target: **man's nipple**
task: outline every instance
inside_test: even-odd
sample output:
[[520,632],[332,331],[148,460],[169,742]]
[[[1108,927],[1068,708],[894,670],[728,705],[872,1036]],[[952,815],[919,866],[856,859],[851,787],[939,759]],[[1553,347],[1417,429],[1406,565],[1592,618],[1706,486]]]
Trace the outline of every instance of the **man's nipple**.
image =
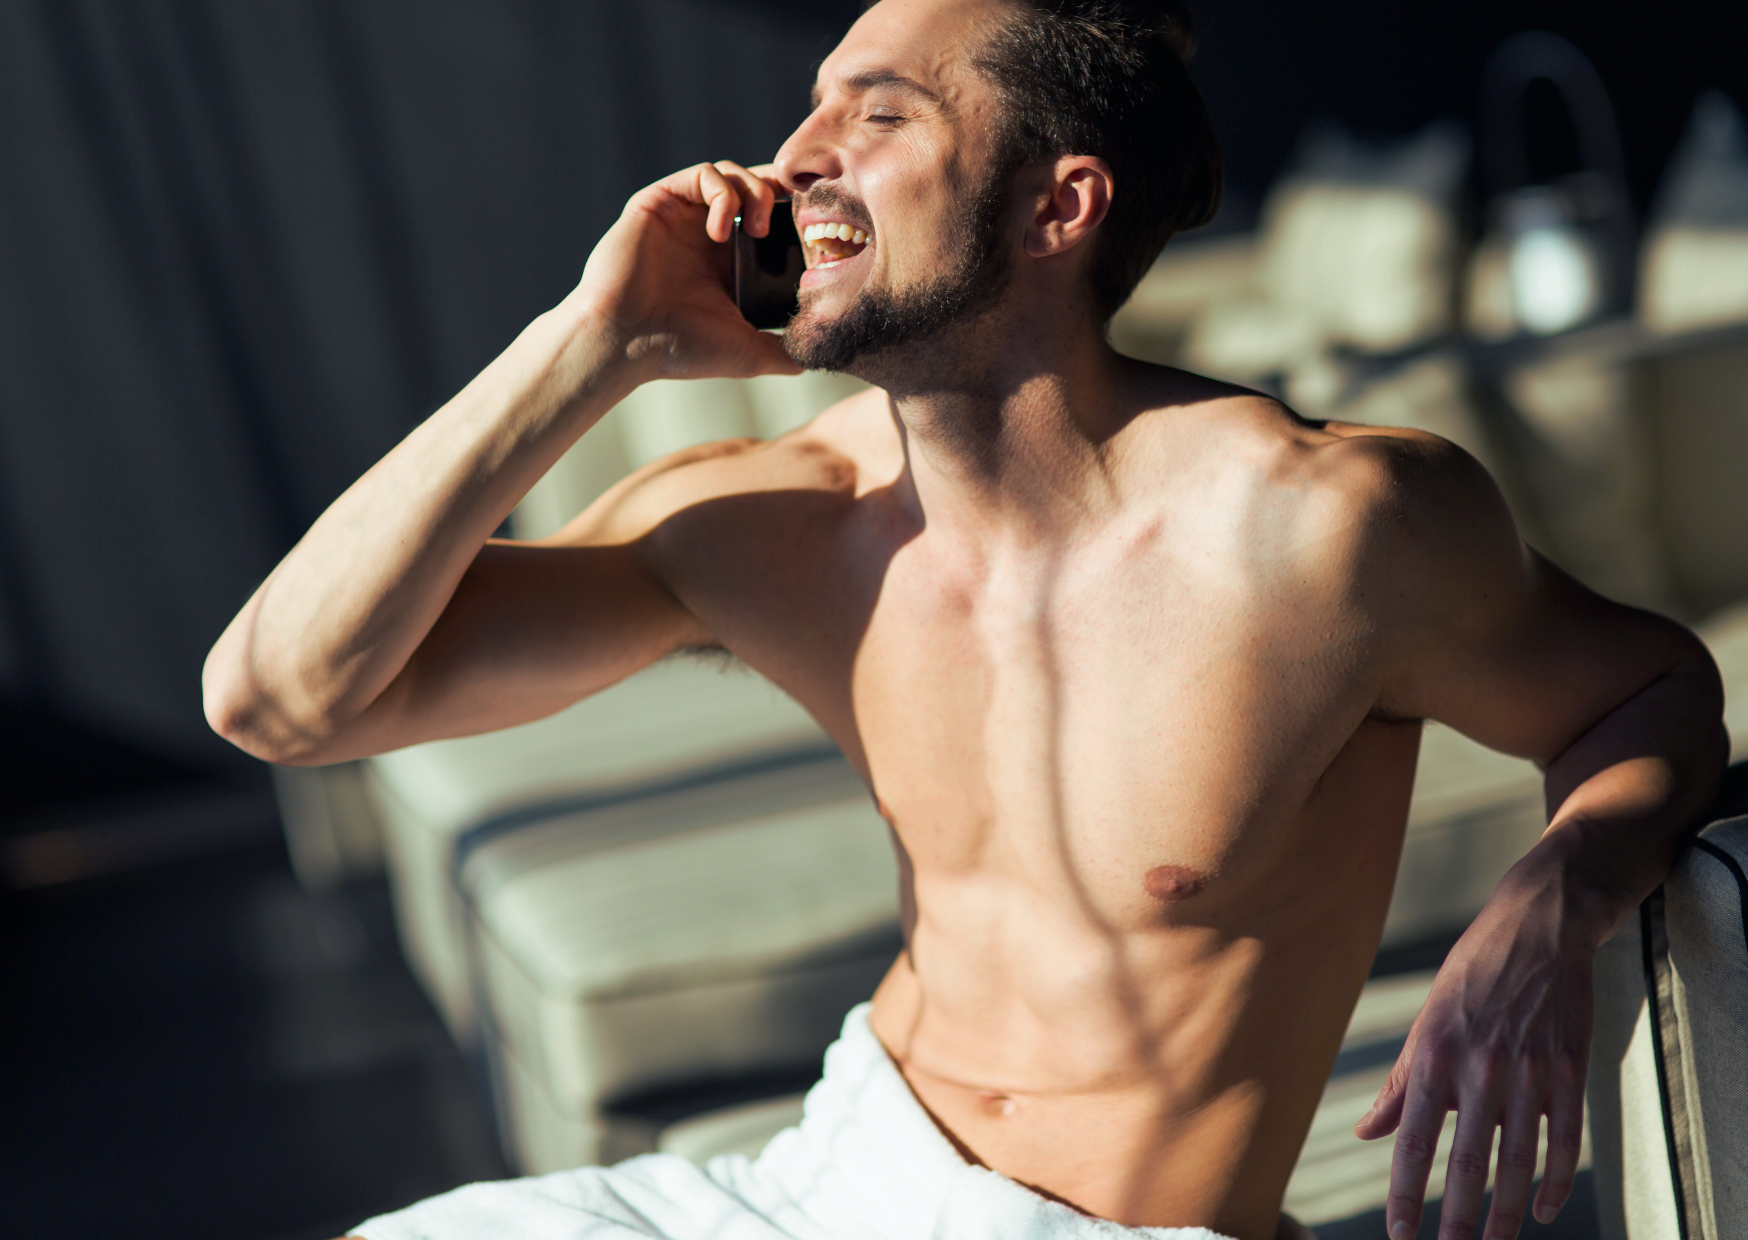
[[1206,876],[1191,867],[1171,865],[1162,865],[1150,869],[1145,875],[1143,885],[1148,894],[1158,900],[1169,903],[1184,900],[1194,896],[1202,890],[1206,882]]

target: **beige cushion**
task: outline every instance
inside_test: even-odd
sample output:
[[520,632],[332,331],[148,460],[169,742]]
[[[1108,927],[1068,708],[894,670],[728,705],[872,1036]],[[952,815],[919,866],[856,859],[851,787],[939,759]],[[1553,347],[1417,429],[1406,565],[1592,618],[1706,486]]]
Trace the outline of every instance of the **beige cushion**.
[[1719,337],[1670,343],[1648,364],[1648,395],[1655,431],[1656,519],[1678,587],[1699,616],[1748,597],[1748,488],[1742,484],[1742,463],[1748,460],[1748,327]]
[[1546,825],[1541,775],[1532,762],[1495,752],[1443,725],[1429,722],[1424,728],[1419,765],[1398,874],[1383,937],[1383,946],[1394,946],[1465,927],[1484,904],[1505,872],[1535,844]]
[[[1186,364],[1216,376],[1246,382],[1318,366],[1333,346],[1387,354],[1442,335],[1450,326],[1459,235],[1453,205],[1467,159],[1467,143],[1450,127],[1434,126],[1403,142],[1375,148],[1329,126],[1308,128],[1290,171],[1271,189],[1263,208],[1254,266],[1218,296],[1202,296],[1182,349]],[[1314,386],[1289,382],[1289,400],[1320,417]]]
[[1725,722],[1731,738],[1731,761],[1740,761],[1748,757],[1748,605],[1718,615],[1699,626],[1697,631],[1717,663],[1725,689]]
[[1741,1240],[1748,1235],[1748,1147],[1740,1138],[1748,1103],[1748,818],[1735,818],[1706,827],[1661,888],[1599,953],[1596,985],[1597,1015],[1588,1086],[1595,1144],[1599,1222],[1605,1240]]
[[1737,105],[1721,92],[1709,91],[1698,100],[1687,130],[1660,186],[1642,257],[1639,284],[1640,316],[1654,332],[1680,332],[1748,321],[1748,125]]
[[377,757],[368,763],[367,782],[381,821],[403,948],[454,1034],[465,1041],[473,1036],[473,995],[466,948],[466,920],[453,880],[457,840],[465,831],[492,830],[492,820],[530,810],[537,816],[557,801],[620,795],[778,753],[835,751],[809,714],[765,679],[742,669],[722,670],[705,662],[678,659],[662,662],[546,720],[476,737],[432,742]]
[[636,1139],[608,1115],[614,1102],[637,1093],[711,1078],[817,1063],[851,1005],[869,997],[899,948],[896,866],[888,833],[859,777],[839,756],[763,769],[626,803],[555,816],[480,844],[464,863],[479,980],[488,1004],[488,1045],[521,1066],[521,1110],[540,1113],[538,1123],[513,1142],[526,1171],[592,1162]]
[[1265,213],[1261,282],[1272,301],[1311,309],[1330,340],[1374,351],[1391,351],[1441,333],[1449,326],[1457,235],[1454,217],[1442,205],[1412,191],[1384,186],[1348,185],[1315,180],[1289,180],[1272,191]]
[[299,882],[312,891],[327,891],[349,880],[380,874],[384,865],[381,833],[376,813],[365,786],[364,764],[357,761],[317,767],[272,767],[272,780],[290,858]]
[[1229,300],[1242,291],[1255,289],[1259,246],[1254,233],[1201,238],[1193,235],[1169,244],[1110,323],[1110,338],[1115,348],[1129,356],[1166,364],[1178,361],[1183,338],[1196,318],[1210,302]]
[[555,533],[628,472],[684,448],[713,441],[743,437],[774,438],[799,427],[830,405],[867,388],[860,380],[824,372],[808,372],[799,376],[764,375],[753,379],[658,380],[642,385],[573,445],[523,499],[511,519],[516,538],[537,539]]
[[1748,225],[1740,228],[1669,227],[1652,234],[1645,247],[1640,282],[1640,313],[1647,326],[1657,332],[1676,332],[1748,321]]
[[1513,410],[1532,433],[1533,447],[1520,452],[1518,462],[1548,539],[1547,553],[1564,569],[1607,597],[1666,613],[1682,614],[1666,541],[1658,527],[1656,466],[1650,432],[1641,402],[1640,369],[1621,356],[1634,339],[1628,332],[1613,342],[1598,336],[1592,349],[1555,350],[1506,374],[1502,386]]

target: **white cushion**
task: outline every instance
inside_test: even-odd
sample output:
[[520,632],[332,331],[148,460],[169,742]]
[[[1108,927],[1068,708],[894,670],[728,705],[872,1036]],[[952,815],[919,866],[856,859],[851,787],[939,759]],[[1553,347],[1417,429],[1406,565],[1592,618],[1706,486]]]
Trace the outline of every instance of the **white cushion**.
[[531,489],[510,516],[512,536],[524,540],[538,540],[554,534],[633,469],[621,427],[632,411],[622,404],[609,411],[595,426],[582,436]]
[[1112,320],[1109,333],[1113,346],[1128,356],[1164,363],[1178,362],[1184,336],[1203,309],[1212,302],[1229,300],[1240,292],[1254,289],[1259,247],[1254,233],[1203,238],[1193,235],[1168,245]]
[[673,659],[659,663],[549,719],[476,737],[432,742],[379,756],[368,763],[368,786],[380,815],[404,951],[454,1033],[465,1042],[473,1033],[473,995],[466,949],[466,919],[452,880],[456,839],[469,829],[490,828],[490,820],[527,811],[539,816],[555,802],[624,795],[775,754],[835,751],[806,711],[764,679],[743,669],[723,670],[698,660]]
[[501,1147],[507,1164],[522,1174],[540,1174],[585,1165],[608,1164],[652,1150],[661,1126],[636,1117],[607,1114],[596,1110],[563,1107],[513,1052],[494,1039],[485,1048]]
[[[602,1111],[631,1094],[715,1077],[810,1064],[824,1053],[850,1006],[869,997],[900,947],[896,867],[887,828],[854,770],[836,757],[785,764],[642,799],[559,815],[479,844],[461,868],[472,914],[479,982],[489,1005],[488,1042],[521,1064],[547,1115],[571,1116],[572,1142],[586,1142],[612,1130]],[[594,1160],[600,1152],[575,1145],[561,1149],[532,1132],[514,1142],[529,1171]]]

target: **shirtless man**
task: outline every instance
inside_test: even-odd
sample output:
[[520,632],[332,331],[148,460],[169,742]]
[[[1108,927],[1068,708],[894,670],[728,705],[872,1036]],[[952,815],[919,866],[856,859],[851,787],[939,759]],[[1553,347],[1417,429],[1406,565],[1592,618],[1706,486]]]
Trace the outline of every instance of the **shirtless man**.
[[[1578,1156],[1594,950],[1668,870],[1675,840],[1709,801],[1723,760],[1720,682],[1703,646],[1680,626],[1593,596],[1523,546],[1495,486],[1474,460],[1432,435],[1304,421],[1271,399],[1113,353],[1102,326],[1171,231],[1211,211],[1218,169],[1204,113],[1173,51],[1185,30],[1174,3],[1136,4],[1165,34],[1062,19],[1061,12],[1115,7],[1005,0],[882,0],[820,67],[814,108],[767,168],[721,163],[680,171],[634,196],[571,294],[333,504],[252,598],[210,655],[205,700],[215,729],[274,762],[328,763],[544,717],[684,647],[723,646],[807,707],[864,775],[899,842],[908,945],[876,993],[869,1023],[912,1091],[964,1157],[1088,1215],[1136,1226],[1203,1226],[1242,1240],[1275,1236],[1283,1192],[1382,933],[1425,718],[1545,766],[1551,824],[1451,954],[1361,1137],[1397,1136],[1387,1220],[1395,1240],[1415,1234],[1440,1123],[1459,1111],[1440,1237],[1470,1237],[1500,1132],[1489,1237],[1514,1237],[1529,1204],[1543,1116],[1551,1139],[1536,1216],[1550,1219],[1569,1193]],[[489,537],[549,465],[638,384],[654,378],[797,372],[791,356],[877,385],[781,439],[692,449],[637,471],[555,536],[531,545]],[[793,193],[798,224],[835,226],[810,244],[801,313],[785,338],[751,330],[723,291],[724,242],[739,211],[762,233],[777,189]],[[1094,120],[1098,98],[1153,101]]]

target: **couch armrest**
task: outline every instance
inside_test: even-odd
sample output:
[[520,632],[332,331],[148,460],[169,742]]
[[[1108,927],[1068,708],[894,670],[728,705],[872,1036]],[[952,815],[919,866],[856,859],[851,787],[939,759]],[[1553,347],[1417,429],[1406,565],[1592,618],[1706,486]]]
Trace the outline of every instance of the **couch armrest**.
[[1690,1240],[1741,1240],[1748,1235],[1748,1145],[1739,1136],[1748,1119],[1748,816],[1716,821],[1699,834],[1664,884],[1597,956],[1597,1026],[1592,1049],[1589,1096],[1600,1234],[1607,1240],[1677,1237]]

